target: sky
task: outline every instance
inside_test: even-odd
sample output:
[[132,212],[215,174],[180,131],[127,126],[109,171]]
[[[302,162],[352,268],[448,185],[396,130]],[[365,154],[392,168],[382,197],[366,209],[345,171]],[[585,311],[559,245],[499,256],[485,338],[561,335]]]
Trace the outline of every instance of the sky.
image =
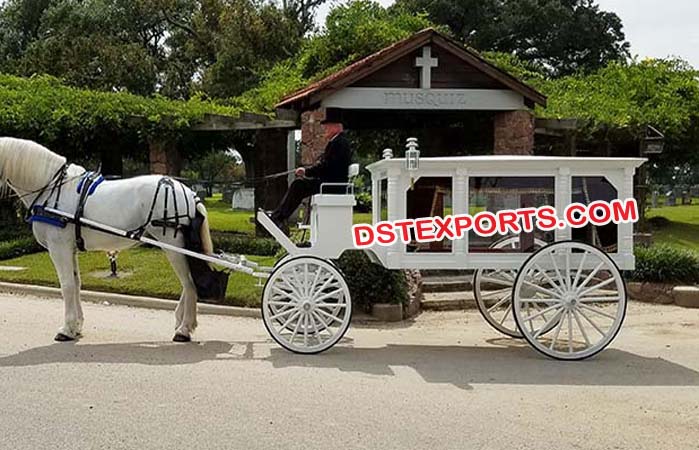
[[[649,57],[657,57],[678,56],[690,62],[695,68],[699,68],[699,0],[597,0],[602,10],[615,12],[622,20],[627,41],[631,42],[631,53],[642,58]],[[331,4],[327,4],[320,9],[318,16],[319,23],[323,23]],[[395,0],[377,0],[385,6],[392,4]],[[331,0],[331,3],[337,3],[341,0]]]

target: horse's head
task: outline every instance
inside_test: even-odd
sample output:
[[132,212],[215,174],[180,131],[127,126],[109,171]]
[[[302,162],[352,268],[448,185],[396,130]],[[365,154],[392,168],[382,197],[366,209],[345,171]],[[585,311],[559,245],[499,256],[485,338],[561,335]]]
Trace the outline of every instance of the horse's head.
[[0,195],[6,195],[9,189],[16,191],[20,194],[39,190],[48,184],[58,169],[67,162],[65,158],[52,152],[39,144],[31,141],[5,137],[0,137]]

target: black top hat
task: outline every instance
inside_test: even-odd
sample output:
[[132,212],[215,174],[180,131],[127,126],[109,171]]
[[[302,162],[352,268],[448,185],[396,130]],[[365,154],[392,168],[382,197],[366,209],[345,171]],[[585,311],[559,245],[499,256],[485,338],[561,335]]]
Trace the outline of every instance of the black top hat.
[[321,122],[321,124],[335,123],[339,123],[346,127],[346,125],[343,119],[341,110],[335,109],[327,109],[326,111],[325,118]]

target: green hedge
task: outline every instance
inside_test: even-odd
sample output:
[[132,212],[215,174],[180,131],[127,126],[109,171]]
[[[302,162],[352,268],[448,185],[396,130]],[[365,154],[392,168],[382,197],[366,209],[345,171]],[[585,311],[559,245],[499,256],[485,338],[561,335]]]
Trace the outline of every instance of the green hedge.
[[73,139],[87,139],[103,128],[132,129],[138,133],[161,136],[166,133],[187,130],[207,114],[215,114],[238,117],[240,111],[236,108],[225,106],[196,97],[186,101],[175,101],[160,96],[142,97],[124,92],[103,92],[69,87],[56,78],[46,75],[38,75],[25,79],[0,73],[0,133],[33,136],[39,134],[43,141],[49,142],[61,136],[68,136]]
[[636,267],[631,276],[634,281],[668,283],[676,282],[683,283],[699,283],[699,254],[689,251],[665,245],[658,245],[650,247],[637,247],[635,251],[636,259]]
[[369,313],[372,305],[378,303],[404,304],[408,302],[408,289],[405,274],[401,271],[388,270],[381,266],[371,263],[365,253],[358,251],[350,251],[344,253],[338,262],[338,265],[342,271],[348,283],[354,304]]
[[223,251],[227,253],[263,256],[275,256],[279,251],[281,247],[275,240],[267,238],[256,238],[248,236],[237,236],[215,235],[213,238],[214,247],[216,251]]
[[38,244],[33,236],[26,236],[0,242],[0,260],[6,260],[21,256],[40,252],[44,250],[42,246]]

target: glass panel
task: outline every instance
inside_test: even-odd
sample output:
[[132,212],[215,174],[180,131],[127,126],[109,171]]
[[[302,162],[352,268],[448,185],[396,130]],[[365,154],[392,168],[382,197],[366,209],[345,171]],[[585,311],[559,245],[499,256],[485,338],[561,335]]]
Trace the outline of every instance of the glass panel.
[[[605,177],[572,177],[572,184],[573,188],[572,197],[572,201],[586,205],[596,201],[604,201],[609,202],[618,198],[618,192]],[[601,227],[599,226],[589,225],[583,228],[573,229],[572,234],[573,240],[586,243],[600,248],[609,253],[616,253],[618,241],[618,225],[611,223]]]
[[[487,211],[495,213],[499,211],[522,208],[535,208],[543,206],[555,206],[555,177],[469,177],[469,212],[473,217],[480,212]],[[523,251],[528,253],[532,252],[546,244],[554,242],[555,237],[553,232],[544,232],[536,230],[532,233],[525,233],[518,236],[504,236],[499,234],[489,237],[482,237],[471,231],[469,237],[469,252],[483,253],[488,252],[505,252],[510,253]]]
[[[445,217],[452,214],[453,209],[452,204],[453,199],[452,194],[452,177],[422,177],[414,183],[413,188],[407,191],[407,218],[412,219],[416,219],[428,217]],[[452,252],[452,241],[447,239],[438,242],[424,243],[419,243],[414,240],[407,246],[407,252],[434,253]]]
[[387,198],[388,182],[387,178],[380,181],[380,213],[379,215],[380,221],[388,221],[388,202]]

